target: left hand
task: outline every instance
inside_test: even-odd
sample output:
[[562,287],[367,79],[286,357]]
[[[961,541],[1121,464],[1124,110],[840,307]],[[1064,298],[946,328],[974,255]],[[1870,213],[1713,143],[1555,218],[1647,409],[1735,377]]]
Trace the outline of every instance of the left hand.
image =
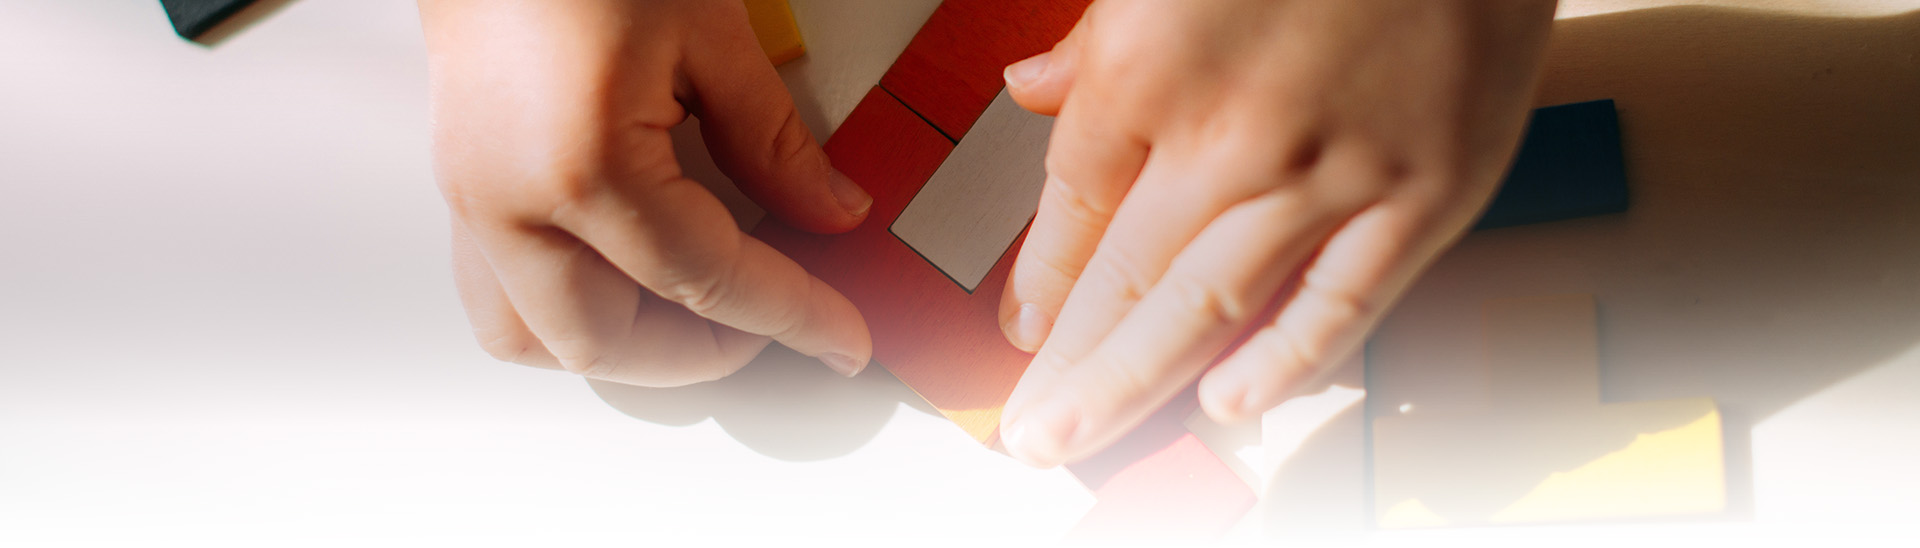
[[[1198,390],[1205,411],[1221,421],[1253,416],[1278,404],[1349,354],[1413,278],[1461,234],[1486,203],[1517,147],[1555,6],[1552,0],[1203,0],[1197,1],[1099,0],[1054,50],[1007,68],[1010,93],[1028,110],[1058,116],[1046,160],[1048,175],[1038,213],[1016,261],[999,314],[1011,342],[1037,354],[1004,410],[1002,429],[1009,452],[1038,467],[1081,459],[1109,445],[1204,372]],[[1252,330],[1244,345],[1228,349],[1237,336]]]

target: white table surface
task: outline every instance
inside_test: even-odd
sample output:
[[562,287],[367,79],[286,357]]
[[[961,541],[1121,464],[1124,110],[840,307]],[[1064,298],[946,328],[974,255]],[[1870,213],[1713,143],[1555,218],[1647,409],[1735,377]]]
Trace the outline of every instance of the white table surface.
[[[878,370],[847,382],[793,353],[775,350],[732,379],[673,391],[590,384],[564,374],[494,363],[472,343],[447,273],[446,218],[429,173],[424,52],[410,1],[298,0],[210,50],[175,38],[153,0],[0,2],[0,545],[522,545],[764,543],[791,538],[879,543],[894,539],[1055,539],[1093,503],[1063,470],[1034,471],[976,445]],[[1920,21],[1914,0],[1710,2],[1765,11],[1705,7],[1606,13],[1673,2],[1568,1],[1556,43],[1542,104],[1611,96],[1619,101],[1636,201],[1627,215],[1477,234],[1446,256],[1387,322],[1373,348],[1368,409],[1377,416],[1413,401],[1442,407],[1475,397],[1461,326],[1485,298],[1565,291],[1594,292],[1601,306],[1603,393],[1613,401],[1713,395],[1726,412],[1732,510],[1724,519],[1607,525],[1364,532],[1357,381],[1268,417],[1265,443],[1235,453],[1272,487],[1267,501],[1230,539],[1253,544],[1297,534],[1369,544],[1526,544],[1543,539],[1695,545],[1707,539],[1911,538],[1920,479],[1920,220]],[[793,0],[811,54],[781,70],[819,136],[830,133],[923,22],[936,0]],[[690,173],[725,184],[689,150]]]

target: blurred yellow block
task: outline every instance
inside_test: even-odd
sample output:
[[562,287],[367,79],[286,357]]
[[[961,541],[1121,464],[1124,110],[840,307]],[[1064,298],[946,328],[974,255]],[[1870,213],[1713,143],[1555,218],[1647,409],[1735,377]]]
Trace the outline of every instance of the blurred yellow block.
[[1590,521],[1709,514],[1723,511],[1726,505],[1722,421],[1715,402],[1708,398],[1602,403],[1599,397],[1596,308],[1589,294],[1490,301],[1486,306],[1484,327],[1491,399],[1487,410],[1432,413],[1410,408],[1404,415],[1375,418],[1372,428],[1376,525],[1384,529]]
[[787,0],[744,0],[749,13],[750,23],[761,47],[772,63],[777,66],[797,58],[805,53],[805,46]]

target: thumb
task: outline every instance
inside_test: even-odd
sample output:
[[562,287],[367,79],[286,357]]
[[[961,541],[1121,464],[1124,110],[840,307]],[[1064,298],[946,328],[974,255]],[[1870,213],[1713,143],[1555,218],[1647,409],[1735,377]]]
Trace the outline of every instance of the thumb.
[[711,32],[698,33],[686,51],[685,70],[693,97],[688,109],[701,121],[703,138],[717,165],[748,196],[782,222],[803,230],[830,234],[850,230],[864,219],[873,201],[869,194],[834,168],[795,108],[793,99],[751,32],[743,5],[738,2],[714,3],[727,13],[713,19]]

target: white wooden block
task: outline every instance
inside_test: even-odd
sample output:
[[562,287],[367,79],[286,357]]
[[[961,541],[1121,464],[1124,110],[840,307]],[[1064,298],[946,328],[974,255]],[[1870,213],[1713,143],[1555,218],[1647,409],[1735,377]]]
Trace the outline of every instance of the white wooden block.
[[962,140],[890,227],[890,231],[967,291],[972,292],[1034,216],[1045,177],[1044,158],[1053,118],[1026,112],[1002,90],[969,132],[970,137]]

